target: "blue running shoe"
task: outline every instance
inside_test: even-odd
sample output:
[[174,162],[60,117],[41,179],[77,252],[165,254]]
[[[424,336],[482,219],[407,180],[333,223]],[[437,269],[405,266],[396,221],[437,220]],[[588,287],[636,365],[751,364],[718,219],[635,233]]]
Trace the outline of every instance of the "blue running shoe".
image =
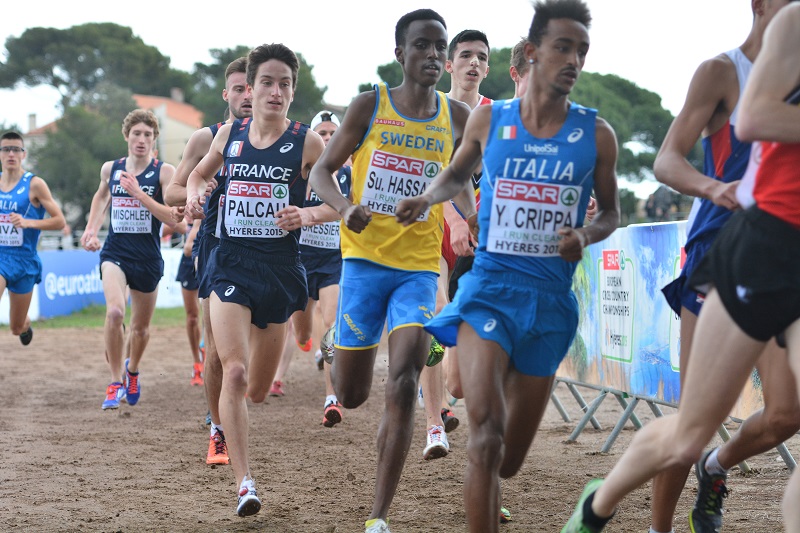
[[113,382],[107,387],[106,398],[102,405],[102,410],[115,409],[119,409],[121,400],[125,397],[125,389],[122,383],[118,382]]
[[139,372],[131,373],[128,368],[129,359],[125,359],[125,366],[126,373],[125,380],[125,394],[127,403],[132,406],[138,402],[140,395]]

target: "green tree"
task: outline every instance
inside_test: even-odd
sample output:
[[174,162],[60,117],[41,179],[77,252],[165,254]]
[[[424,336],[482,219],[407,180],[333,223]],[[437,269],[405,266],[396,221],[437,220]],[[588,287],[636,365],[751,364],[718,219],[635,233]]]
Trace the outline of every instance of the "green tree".
[[209,53],[215,61],[209,64],[195,63],[192,74],[192,84],[191,91],[186,95],[187,101],[193,105],[204,114],[204,121],[209,124],[218,121],[222,121],[227,107],[226,103],[222,98],[222,92],[225,87],[225,71],[229,63],[240,57],[246,57],[250,49],[242,44],[232,49],[211,49]]
[[172,86],[187,90],[190,80],[188,73],[170,68],[170,59],[159,52],[157,48],[147,45],[127,27],[111,23],[88,23],[65,29],[35,27],[27,29],[20,37],[10,37],[6,40],[7,60],[0,64],[0,87],[12,88],[19,84],[31,87],[43,84],[56,88],[61,95],[61,103],[64,110],[80,101],[87,94],[92,92],[100,81],[107,81],[137,93],[164,96],[169,96]]
[[36,162],[36,169],[47,181],[55,197],[64,204],[65,212],[72,214],[70,222],[76,230],[85,227],[85,218],[89,211],[92,197],[98,186],[100,169],[104,162],[124,156],[127,152],[127,146],[121,133],[122,121],[129,111],[136,106],[130,91],[108,84],[100,84],[98,92],[85,97],[79,105],[68,107],[58,122],[56,131],[47,134],[47,142],[41,147],[32,151],[31,156]]
[[298,53],[299,67],[297,85],[293,101],[290,108],[289,114],[292,119],[307,123],[324,107],[324,97],[327,87],[318,87],[315,79],[313,75],[313,65],[308,64],[302,54]]

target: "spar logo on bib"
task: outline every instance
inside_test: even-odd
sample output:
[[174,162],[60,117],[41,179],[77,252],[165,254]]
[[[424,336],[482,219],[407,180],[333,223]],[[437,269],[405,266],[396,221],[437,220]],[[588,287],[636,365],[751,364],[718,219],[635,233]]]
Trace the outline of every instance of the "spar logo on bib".
[[371,165],[375,167],[417,176],[423,176],[424,164],[422,160],[405,157],[376,150],[373,154]]

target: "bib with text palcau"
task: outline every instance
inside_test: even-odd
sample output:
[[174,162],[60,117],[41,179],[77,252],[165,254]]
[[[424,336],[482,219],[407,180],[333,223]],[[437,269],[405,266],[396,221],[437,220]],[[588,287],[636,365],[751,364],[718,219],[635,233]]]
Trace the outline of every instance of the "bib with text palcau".
[[230,237],[243,237],[268,239],[285,237],[288,233],[277,226],[277,218],[276,213],[289,205],[289,189],[285,184],[259,183],[233,180],[229,182],[227,191],[224,197],[225,207],[225,228]]

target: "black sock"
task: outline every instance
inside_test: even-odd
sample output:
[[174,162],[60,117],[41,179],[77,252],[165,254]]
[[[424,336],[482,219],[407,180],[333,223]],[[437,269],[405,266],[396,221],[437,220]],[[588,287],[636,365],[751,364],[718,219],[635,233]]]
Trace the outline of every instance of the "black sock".
[[585,525],[589,526],[598,531],[602,530],[615,514],[613,512],[611,516],[605,517],[600,517],[593,512],[592,508],[592,504],[595,493],[594,492],[588,496],[584,502],[583,507],[583,521]]

